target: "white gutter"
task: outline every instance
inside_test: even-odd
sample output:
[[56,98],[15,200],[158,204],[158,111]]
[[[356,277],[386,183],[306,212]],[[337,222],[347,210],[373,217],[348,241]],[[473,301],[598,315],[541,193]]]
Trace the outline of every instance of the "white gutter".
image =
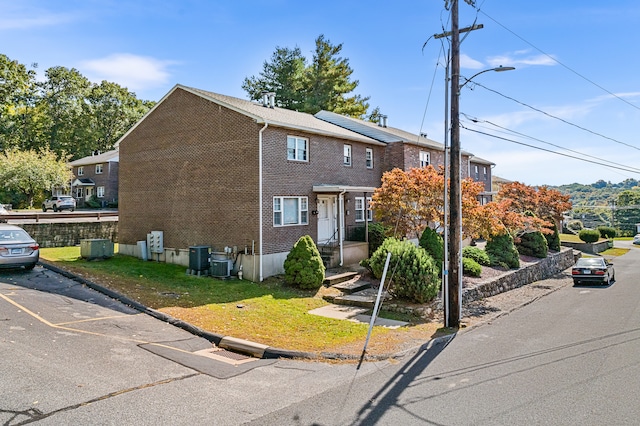
[[339,266],[343,267],[344,259],[343,245],[344,235],[344,213],[345,215],[344,208],[344,194],[348,191],[344,190],[339,194],[339,241],[340,261]]
[[[263,131],[267,129],[269,123],[265,122],[264,126],[259,132],[259,254],[260,258],[259,273],[259,282],[263,282],[263,147]],[[254,257],[255,259],[255,252]]]

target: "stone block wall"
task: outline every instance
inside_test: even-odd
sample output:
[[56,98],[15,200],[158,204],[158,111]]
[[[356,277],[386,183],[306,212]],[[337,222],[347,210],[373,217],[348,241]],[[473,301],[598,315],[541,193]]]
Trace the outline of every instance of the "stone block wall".
[[63,223],[28,223],[19,225],[24,229],[37,241],[41,248],[73,246],[79,245],[82,239],[107,239],[115,243],[118,241],[118,221],[105,221],[103,222]]
[[485,283],[469,288],[463,289],[462,299],[463,304],[478,300],[511,290],[531,283],[549,278],[562,271],[572,266],[575,262],[573,249],[567,248],[562,248],[560,252],[549,254],[545,259],[517,270],[510,271],[506,271],[504,275],[498,277],[490,282]]

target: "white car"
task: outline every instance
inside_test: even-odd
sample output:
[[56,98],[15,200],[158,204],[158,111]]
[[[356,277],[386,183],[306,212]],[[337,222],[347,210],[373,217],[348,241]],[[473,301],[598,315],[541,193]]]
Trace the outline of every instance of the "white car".
[[68,195],[63,195],[61,196],[54,196],[50,198],[52,199],[47,199],[43,202],[42,207],[43,212],[45,212],[49,209],[51,209],[55,212],[67,209],[71,211],[74,211],[76,207],[76,200],[72,197]]
[[633,244],[638,245],[640,245],[640,234],[638,234],[634,236],[633,240]]

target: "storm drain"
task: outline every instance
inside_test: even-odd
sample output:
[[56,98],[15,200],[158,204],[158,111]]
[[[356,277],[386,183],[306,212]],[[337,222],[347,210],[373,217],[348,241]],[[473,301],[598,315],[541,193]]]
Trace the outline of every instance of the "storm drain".
[[227,363],[233,365],[239,365],[258,360],[257,359],[246,355],[226,350],[226,349],[215,347],[214,348],[210,348],[193,352],[196,355],[207,357],[215,360]]

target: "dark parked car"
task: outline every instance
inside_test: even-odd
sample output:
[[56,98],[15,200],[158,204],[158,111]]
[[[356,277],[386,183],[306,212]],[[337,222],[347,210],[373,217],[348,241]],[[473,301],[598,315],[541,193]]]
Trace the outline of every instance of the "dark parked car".
[[572,269],[572,275],[574,284],[578,284],[582,282],[592,282],[610,285],[615,279],[615,271],[612,263],[601,257],[596,257],[594,258],[579,258],[578,260]]
[[39,246],[35,240],[24,230],[18,226],[6,224],[0,224],[0,268],[14,268],[23,267],[28,270],[33,269],[39,260]]

